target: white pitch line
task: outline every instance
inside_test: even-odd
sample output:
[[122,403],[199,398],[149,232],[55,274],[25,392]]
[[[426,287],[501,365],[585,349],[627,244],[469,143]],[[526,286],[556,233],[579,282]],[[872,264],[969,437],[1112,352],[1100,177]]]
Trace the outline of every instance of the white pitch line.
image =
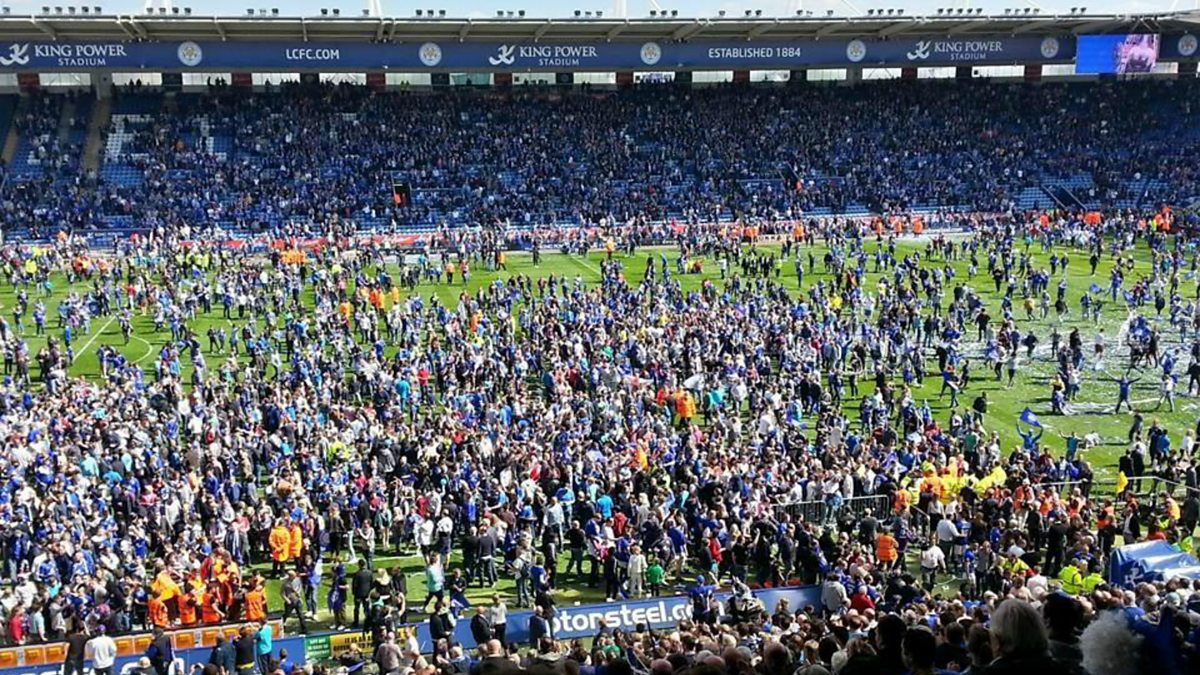
[[115,317],[116,316],[110,316],[109,318],[101,328],[93,333],[89,340],[82,345],[75,353],[71,363],[73,363],[78,359],[80,355],[86,352],[87,350],[94,342],[111,324]]
[[132,338],[141,342],[146,345],[147,351],[138,359],[132,362],[135,364],[139,364],[154,353],[155,350],[153,345],[148,340],[136,335],[131,335]]

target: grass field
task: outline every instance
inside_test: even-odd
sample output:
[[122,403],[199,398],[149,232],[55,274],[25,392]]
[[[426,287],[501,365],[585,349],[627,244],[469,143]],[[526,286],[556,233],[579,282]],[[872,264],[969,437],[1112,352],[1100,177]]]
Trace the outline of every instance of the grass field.
[[[1077,415],[1050,416],[1049,383],[1055,369],[1048,350],[1051,327],[1057,320],[1052,311],[1047,319],[1026,320],[1019,297],[1014,300],[1018,328],[1024,333],[1034,331],[1042,341],[1033,359],[1023,359],[1016,384],[1011,389],[996,381],[982,359],[973,359],[972,382],[960,396],[960,408],[965,409],[980,391],[987,391],[990,404],[985,427],[1000,432],[1006,453],[1021,442],[1014,425],[1019,414],[1028,406],[1040,416],[1046,432],[1042,442],[1058,455],[1064,448],[1059,434],[1099,432],[1104,442],[1087,454],[1101,480],[1115,477],[1117,457],[1123,452],[1131,414],[1113,414],[1117,386],[1085,361]],[[1059,328],[1064,337],[1075,325],[1080,328],[1088,358],[1096,332],[1102,328],[1109,342],[1106,369],[1115,374],[1124,372],[1127,359],[1119,355],[1118,337],[1129,314],[1124,302],[1106,302],[1099,322],[1083,321],[1078,300],[1093,282],[1105,287],[1114,261],[1106,255],[1092,277],[1083,250],[1068,250],[1072,261],[1067,275],[1069,315]],[[154,332],[153,316],[137,316],[130,345],[124,345],[117,320],[104,316],[92,320],[92,333],[76,336],[71,376],[94,377],[99,373],[96,351],[102,344],[112,345],[143,367],[150,378],[158,349],[171,338],[169,330]],[[416,291],[424,296],[435,295],[452,308],[463,289],[472,291],[497,279],[516,275],[577,277],[590,284],[598,283],[603,253],[594,252],[587,256],[547,253],[536,267],[528,254],[510,254],[507,270],[492,272],[475,266],[469,286],[421,284]],[[1185,397],[1181,381],[1175,413],[1151,410],[1158,396],[1157,370],[1145,370],[1134,390],[1135,405],[1145,413],[1147,426],[1157,418],[1170,430],[1176,445],[1183,432],[1194,427],[1200,410],[1200,400]],[[423,598],[422,567],[418,557],[380,558],[381,566],[402,565],[410,574],[411,603]],[[947,420],[949,399],[939,399],[941,378],[931,374],[914,394],[928,401],[940,422]],[[666,249],[646,250],[629,257],[618,256],[625,264],[626,277],[635,283],[642,279],[648,257],[666,253],[674,268],[675,252]],[[46,298],[48,333],[58,335],[56,306],[71,290],[84,292],[90,288],[81,282],[72,289],[58,276],[52,297]],[[983,271],[968,283],[980,294],[998,323],[1002,294],[996,293],[982,263]],[[1177,373],[1187,368],[1187,348],[1164,318],[1158,324],[1165,349],[1181,348]],[[706,278],[720,284],[717,264],[705,259],[703,273],[678,277],[685,290],[698,289]],[[217,306],[213,313],[198,317],[191,326],[207,349],[204,335],[210,326],[239,324],[222,319]],[[572,584],[560,594],[561,605],[600,599],[597,592]],[[1142,275],[1149,275],[1149,253],[1143,246],[1137,251],[1135,272],[1126,275],[1126,288]],[[830,280],[821,263],[824,247],[811,248],[817,261],[813,274],[805,273],[804,286]],[[800,291],[792,263],[783,264],[781,282],[792,292]],[[4,282],[0,288],[0,303],[7,318],[17,290]],[[44,344],[44,338],[33,336],[31,322],[26,318],[26,335],[32,355]],[[897,256],[925,248],[923,241],[899,242]],[[1032,251],[1036,266],[1048,268],[1049,254],[1035,246]],[[957,280],[968,282],[967,261],[952,262]],[[981,357],[982,349],[971,343],[973,328],[964,339],[967,354]],[[863,377],[860,384],[863,396],[872,392],[871,378]],[[1189,299],[1195,292],[1192,282],[1185,282],[1179,291]],[[497,587],[511,599],[514,595],[511,580]],[[870,273],[865,286],[873,292],[880,274]],[[490,596],[490,592],[472,590],[472,601]],[[857,420],[857,400],[845,404]],[[948,264],[934,259],[922,265],[942,267]],[[875,252],[875,242],[866,244],[868,254]],[[1051,279],[1051,294],[1058,281],[1057,276]],[[30,288],[31,304],[39,295]],[[1152,306],[1142,310],[1153,318]],[[220,362],[209,358],[210,369]],[[801,248],[801,255],[807,256],[809,249]]]

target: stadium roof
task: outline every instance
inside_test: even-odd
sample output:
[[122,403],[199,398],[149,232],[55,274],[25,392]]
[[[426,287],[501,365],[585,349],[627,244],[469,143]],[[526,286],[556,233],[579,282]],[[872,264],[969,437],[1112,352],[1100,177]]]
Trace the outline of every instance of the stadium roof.
[[148,15],[87,16],[52,14],[0,16],[0,35],[9,40],[111,41],[163,41],[202,40],[246,42],[272,40],[395,42],[423,40],[470,41],[659,41],[854,38],[885,39],[894,36],[1050,35],[1135,32],[1181,33],[1200,30],[1200,11],[1133,15],[1038,15],[1030,14],[987,16],[946,15],[926,16],[687,18],[484,18],[327,17]]

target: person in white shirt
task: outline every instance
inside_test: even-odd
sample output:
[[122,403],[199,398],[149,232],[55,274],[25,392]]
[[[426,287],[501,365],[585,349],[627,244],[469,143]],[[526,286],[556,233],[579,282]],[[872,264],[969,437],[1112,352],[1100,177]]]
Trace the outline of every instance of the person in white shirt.
[[87,648],[91,655],[93,672],[97,675],[112,675],[113,668],[117,654],[117,647],[113,638],[107,635],[105,627],[101,624],[97,629],[97,633],[87,644]]
[[939,546],[935,543],[921,553],[920,557],[922,572],[922,579],[926,589],[932,591],[936,581],[936,574],[939,569],[944,569],[945,565],[945,554]]
[[629,584],[629,595],[634,598],[639,598],[643,597],[643,585],[647,564],[646,558],[639,545],[633,545],[630,550],[630,556],[627,569]]

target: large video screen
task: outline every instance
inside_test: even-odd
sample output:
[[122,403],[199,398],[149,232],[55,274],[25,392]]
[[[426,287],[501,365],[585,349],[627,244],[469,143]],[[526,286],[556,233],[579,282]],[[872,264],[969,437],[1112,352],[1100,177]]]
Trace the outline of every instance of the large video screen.
[[1159,54],[1160,34],[1124,34],[1117,35],[1079,36],[1077,48],[1076,74],[1110,74],[1149,73],[1153,71]]

